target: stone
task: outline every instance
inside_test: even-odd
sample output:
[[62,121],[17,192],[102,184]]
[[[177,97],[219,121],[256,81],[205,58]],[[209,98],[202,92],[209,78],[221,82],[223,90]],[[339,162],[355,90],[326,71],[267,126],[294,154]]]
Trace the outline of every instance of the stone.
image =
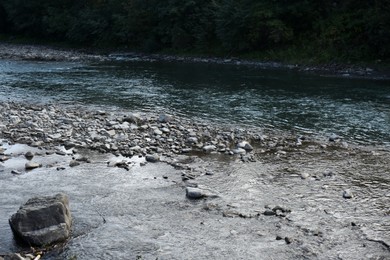
[[16,170],[12,170],[11,173],[17,175],[21,175],[22,173],[21,172]]
[[245,155],[246,154],[246,150],[242,148],[237,148],[232,150],[233,154],[238,154]]
[[304,173],[301,173],[301,179],[306,179],[310,177],[310,174],[306,172],[302,172]]
[[46,196],[31,198],[9,219],[9,223],[14,234],[28,244],[38,246],[45,246],[68,239],[70,235],[71,223],[71,216],[69,206],[69,199],[67,195],[61,193],[54,196]]
[[193,187],[186,187],[186,197],[190,199],[200,199],[206,196],[206,193],[201,189]]
[[10,159],[10,157],[6,156],[0,156],[0,162],[3,162]]
[[148,162],[156,163],[157,162],[161,159],[160,158],[157,154],[150,155],[152,154],[149,154],[145,156],[145,160]]
[[207,145],[203,147],[203,151],[207,152],[211,152],[216,150],[216,146],[214,145]]
[[272,210],[266,209],[268,210],[265,210],[263,214],[266,216],[272,216],[277,215],[275,214],[277,213]]
[[72,160],[71,162],[70,160],[69,166],[72,167],[79,166],[80,164],[80,162],[76,160]]
[[343,193],[343,198],[348,199],[354,198],[353,197],[353,196],[352,192],[348,189],[346,190],[344,190]]
[[57,139],[61,138],[61,134],[59,133],[55,133],[57,134],[48,135],[49,138],[53,139]]
[[54,152],[58,155],[65,156],[66,154],[66,152],[65,151],[57,150]]
[[21,122],[21,120],[19,116],[10,116],[9,118],[11,123],[15,125]]
[[25,165],[25,169],[28,170],[34,169],[37,168],[42,167],[42,164],[41,164],[34,162],[27,162]]
[[170,130],[167,128],[165,127],[160,130],[164,133],[170,133]]
[[336,141],[340,140],[340,136],[339,136],[335,134],[331,134],[329,137],[329,141],[332,142],[336,142]]
[[196,137],[192,137],[194,136],[190,137],[187,139],[187,143],[191,145],[194,144],[198,143],[198,138]]
[[167,123],[171,121],[172,121],[172,116],[165,114],[160,114],[158,120],[160,123]]
[[134,123],[137,124],[142,122],[143,121],[140,115],[132,113],[129,114],[123,118],[123,120],[130,123]]
[[161,130],[157,129],[155,129],[154,132],[155,135],[162,135],[163,133]]
[[237,144],[237,148],[241,148],[247,151],[252,151],[253,149],[253,147],[248,143],[250,142],[244,141],[241,142]]
[[30,151],[29,151],[25,153],[25,158],[29,160],[31,160],[34,156],[34,154]]

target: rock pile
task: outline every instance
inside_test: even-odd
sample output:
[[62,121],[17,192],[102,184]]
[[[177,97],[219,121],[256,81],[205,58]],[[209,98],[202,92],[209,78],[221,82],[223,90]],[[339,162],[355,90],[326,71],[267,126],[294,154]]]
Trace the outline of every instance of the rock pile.
[[74,147],[80,147],[92,149],[102,152],[108,152],[129,157],[136,155],[148,156],[149,161],[158,161],[159,155],[170,156],[177,154],[194,152],[217,153],[230,155],[237,154],[244,156],[254,149],[249,142],[264,141],[265,137],[260,134],[241,129],[225,129],[204,123],[197,123],[187,119],[181,119],[165,114],[159,116],[142,113],[94,111],[78,108],[50,105],[28,105],[9,102],[0,105],[0,136],[17,143],[24,143],[36,147],[52,148],[59,145],[63,145],[68,149]]

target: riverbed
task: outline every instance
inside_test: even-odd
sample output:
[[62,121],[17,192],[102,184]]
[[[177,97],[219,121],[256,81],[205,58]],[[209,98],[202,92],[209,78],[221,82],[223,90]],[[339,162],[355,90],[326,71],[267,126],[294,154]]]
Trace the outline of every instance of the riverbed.
[[[68,193],[74,221],[72,237],[67,243],[42,256],[48,259],[254,259],[387,259],[390,255],[390,174],[390,137],[389,82],[384,79],[362,79],[326,76],[283,69],[240,66],[233,64],[187,63],[171,61],[133,59],[116,60],[76,58],[52,61],[0,60],[1,126],[2,150],[7,159],[0,163],[0,255],[31,250],[15,243],[7,219],[30,197],[38,195],[53,195],[59,192]],[[198,200],[186,199],[185,188],[194,186],[209,191],[213,196]],[[26,151],[35,152],[34,159],[43,166],[30,172],[24,169]],[[238,153],[232,152],[240,141],[249,141],[253,149]],[[158,163],[146,162],[145,155],[152,152],[160,155]],[[79,157],[87,157],[88,161],[71,168],[69,163]],[[126,167],[109,167],[112,161],[125,162]],[[114,138],[126,134],[129,145],[125,148],[126,141]],[[353,194],[352,199],[342,196],[346,189]],[[197,143],[186,143],[191,136],[198,138]],[[160,120],[161,115],[171,115],[171,120]],[[170,139],[178,144],[167,145]],[[136,121],[126,120],[135,115]]]

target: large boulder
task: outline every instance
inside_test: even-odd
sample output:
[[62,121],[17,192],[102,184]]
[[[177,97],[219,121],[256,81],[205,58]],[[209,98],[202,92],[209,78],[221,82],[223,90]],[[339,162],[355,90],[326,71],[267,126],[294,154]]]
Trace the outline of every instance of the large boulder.
[[40,246],[47,245],[65,240],[70,236],[71,220],[71,216],[69,208],[69,200],[67,195],[63,194],[58,194],[54,196],[36,197],[28,200],[9,220],[9,223],[15,235],[20,238],[25,242],[32,245]]

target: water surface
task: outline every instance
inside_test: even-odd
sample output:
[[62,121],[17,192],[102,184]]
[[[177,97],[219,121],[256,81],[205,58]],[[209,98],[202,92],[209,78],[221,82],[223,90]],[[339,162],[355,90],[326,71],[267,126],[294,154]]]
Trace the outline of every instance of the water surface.
[[230,65],[169,62],[119,61],[87,64],[64,62],[0,61],[0,90],[1,100],[25,100],[45,102],[62,102],[124,108],[132,110],[159,112],[167,112],[229,124],[264,126],[287,130],[306,131],[327,135],[334,133],[354,142],[389,144],[390,140],[390,81],[346,78],[324,76],[283,69],[263,69],[252,67]]

